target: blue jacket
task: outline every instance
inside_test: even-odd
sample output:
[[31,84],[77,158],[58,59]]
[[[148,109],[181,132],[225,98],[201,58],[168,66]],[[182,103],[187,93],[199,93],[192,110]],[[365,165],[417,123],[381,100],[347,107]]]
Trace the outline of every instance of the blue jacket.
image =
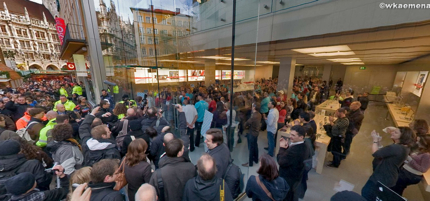
[[[261,183],[265,185],[265,186],[271,194],[274,200],[279,201],[283,201],[286,196],[290,188],[288,184],[282,177],[278,177],[272,181],[269,181],[263,178],[262,176],[258,175],[261,182]],[[245,191],[248,197],[253,199],[251,200],[255,201],[264,201],[271,200],[257,182],[256,180],[256,176],[252,175],[248,180]]]
[[100,98],[102,100],[106,99],[109,100],[110,104],[110,109],[113,110],[115,106],[115,102],[113,97],[111,95],[107,94],[107,96],[105,96],[101,95]]

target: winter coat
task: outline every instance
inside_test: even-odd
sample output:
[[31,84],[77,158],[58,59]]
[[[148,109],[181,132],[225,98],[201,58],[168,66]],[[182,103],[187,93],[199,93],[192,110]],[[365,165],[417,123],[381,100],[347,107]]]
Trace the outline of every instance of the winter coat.
[[[261,182],[268,190],[271,194],[273,198],[276,201],[282,201],[286,196],[290,188],[287,182],[282,177],[278,177],[271,181],[266,180],[263,176],[257,175],[259,178]],[[262,201],[271,200],[257,182],[256,180],[256,176],[252,175],[248,180],[245,191],[248,197],[253,199],[251,200],[255,201]]]
[[123,201],[125,200],[122,194],[118,191],[113,190],[114,187],[116,183],[114,182],[110,183],[98,183],[96,184],[90,183],[89,186],[92,190],[90,201]]
[[150,147],[150,139],[149,135],[148,135],[141,130],[140,129],[136,131],[131,131],[127,133],[127,134],[124,138],[122,147],[121,148],[121,155],[125,155],[127,152],[129,144],[132,142],[131,136],[134,136],[136,140],[137,139],[140,138],[145,140],[148,146],[147,152],[148,151],[149,153]]
[[281,147],[277,156],[277,160],[279,165],[279,175],[286,180],[289,184],[300,181],[302,178],[302,174],[304,170],[304,165],[303,161],[309,156],[309,150],[305,143],[301,143],[296,145],[290,146],[286,149]]
[[157,171],[161,171],[161,175],[164,185],[164,189],[165,201],[176,201],[181,200],[184,192],[184,188],[187,181],[196,176],[196,169],[194,165],[190,162],[185,162],[185,159],[181,157],[167,157],[167,158],[159,164],[160,169],[156,170],[152,175],[149,184],[153,185],[156,188],[158,197],[160,198],[160,192],[158,188],[158,182]]
[[62,166],[64,167],[64,172],[67,175],[71,175],[75,170],[80,168],[84,160],[84,158],[81,151],[78,146],[68,141],[63,141],[59,142],[55,141],[50,141],[47,146],[47,150],[52,154],[52,158]]
[[15,104],[14,102],[10,101],[6,104],[6,106],[4,107],[12,112],[12,118],[14,121],[15,122],[20,118],[23,116],[26,111],[28,106],[27,103],[23,104]]
[[231,160],[230,152],[226,144],[222,143],[222,144],[216,147],[208,152],[214,159],[216,164],[217,169],[216,176],[220,178],[224,178],[223,177]]
[[141,185],[149,182],[152,175],[151,169],[151,165],[145,161],[141,161],[133,166],[129,166],[125,163],[125,176],[128,183],[128,196],[130,201],[134,201],[135,199],[135,195]]
[[[196,176],[188,181],[185,186],[184,193],[181,201],[215,201],[220,200],[229,201],[233,201],[232,195],[228,186],[222,179],[216,176],[212,180],[204,181],[200,176]],[[221,199],[220,194],[221,196],[220,189],[224,189],[224,199]]]
[[18,196],[13,196],[8,200],[11,201],[35,201],[33,200],[42,201],[56,201],[61,200],[66,198],[69,191],[69,179],[66,175],[66,177],[60,178],[60,182],[61,188],[44,191],[40,191],[39,189],[35,189],[29,192],[24,195]]

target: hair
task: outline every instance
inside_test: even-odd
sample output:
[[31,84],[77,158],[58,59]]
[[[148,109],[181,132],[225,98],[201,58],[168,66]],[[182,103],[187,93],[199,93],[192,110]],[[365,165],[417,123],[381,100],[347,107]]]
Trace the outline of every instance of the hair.
[[221,129],[216,128],[213,128],[209,129],[206,133],[206,135],[211,135],[213,137],[212,142],[217,144],[218,146],[222,144],[223,142],[223,134],[221,130]]
[[276,107],[277,106],[277,102],[274,100],[272,100],[270,101],[273,106]]
[[94,118],[93,122],[91,124],[91,128],[93,128],[100,125],[103,125],[103,123],[101,119],[99,118]]
[[45,110],[41,108],[34,108],[32,109],[28,112],[31,117],[33,117],[37,115],[38,114],[39,114],[43,112],[45,112]]
[[300,114],[300,118],[302,118],[307,122],[311,121],[310,120],[310,114],[307,112],[301,112]]
[[30,160],[35,159],[41,162],[41,163],[45,162],[47,164],[53,164],[54,161],[39,147],[35,145],[30,143],[22,138],[20,136],[13,132],[13,134],[6,136],[5,133],[7,132],[3,132],[1,136],[2,136],[2,140],[9,140],[7,139],[16,140],[20,145],[21,149],[20,153],[24,155],[27,160]]
[[59,115],[56,117],[56,121],[59,125],[59,123],[63,123],[67,120],[69,120],[69,116],[67,115]]
[[91,129],[91,134],[92,138],[97,139],[97,140],[102,138],[102,135],[106,135],[107,134],[106,131],[107,126],[105,125],[98,125]]
[[88,167],[82,167],[82,168],[77,170],[71,175],[69,185],[69,193],[67,196],[67,200],[71,200],[72,192],[73,194],[72,184],[76,183],[78,184],[89,183],[91,180],[91,172],[92,168],[87,166]]
[[113,176],[119,165],[119,160],[117,159],[103,159],[93,165],[90,175],[91,179],[92,182],[96,184],[97,183],[103,183],[106,176]]
[[54,140],[59,142],[62,141],[67,140],[65,139],[73,138],[73,131],[74,133],[72,126],[69,124],[56,124],[52,130],[52,136]]
[[315,116],[315,112],[311,111],[308,112],[310,116],[310,119],[313,119]]
[[156,137],[158,133],[157,132],[155,128],[154,130],[154,128],[150,126],[151,127],[147,127],[145,131],[146,134],[149,135],[150,138]]
[[104,99],[100,101],[100,106],[107,105],[105,104],[110,104],[110,102],[106,100],[104,100]]
[[222,113],[224,110],[224,104],[220,101],[221,102],[217,102],[216,107],[216,111],[220,113]]
[[60,95],[60,99],[62,97],[67,98],[65,95]]
[[127,108],[124,103],[117,103],[115,106],[114,110],[113,108],[113,114],[118,115],[122,114],[126,114],[127,112]]
[[260,111],[260,106],[261,108],[260,103],[254,102],[253,104],[253,108],[254,106],[256,111]]
[[399,139],[399,144],[405,145],[409,147],[410,148],[414,146],[416,142],[416,136],[414,132],[411,128],[407,127],[401,127],[397,128],[400,130],[401,135]]
[[339,108],[337,111],[340,113],[346,114],[346,109],[344,108]]
[[[197,171],[199,176],[205,181],[213,179],[215,177],[217,170],[215,161],[211,155],[210,157],[210,155],[206,153],[202,155],[197,162]],[[212,167],[206,169],[205,164],[209,162],[212,162]]]
[[305,131],[305,130],[302,126],[298,125],[296,125],[290,128],[292,129],[289,130],[293,130],[297,132],[299,136],[305,137],[306,132]]
[[139,96],[137,96],[135,101],[138,102],[139,102],[143,101],[143,97]]
[[141,185],[136,194],[135,195],[135,200],[138,201],[157,201],[157,193],[155,187],[147,183],[146,183],[142,185]]
[[429,129],[429,127],[426,120],[422,119],[415,119],[413,125],[413,129],[417,132],[415,133],[419,136],[422,135],[426,135],[428,133]]
[[165,148],[166,155],[169,157],[177,157],[178,154],[181,150],[182,152],[183,145],[184,147],[182,140],[178,139],[173,139],[166,143]]
[[145,153],[148,148],[148,145],[145,140],[141,138],[137,138],[130,143],[127,150],[126,159],[126,164],[131,167],[137,164],[142,161],[146,161],[146,155]]
[[263,154],[260,158],[261,165],[257,172],[260,175],[265,179],[269,181],[271,181],[275,179],[279,176],[278,168],[277,164],[274,159],[267,154]]

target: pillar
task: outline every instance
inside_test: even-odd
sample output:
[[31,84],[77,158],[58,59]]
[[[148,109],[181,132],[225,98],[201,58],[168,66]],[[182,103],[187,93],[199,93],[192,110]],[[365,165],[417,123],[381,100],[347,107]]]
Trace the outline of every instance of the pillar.
[[283,90],[287,92],[287,97],[290,98],[293,90],[294,79],[295,69],[296,60],[297,59],[288,57],[286,58],[281,58],[280,61],[279,73],[277,90]]
[[428,75],[427,77],[427,81],[425,82],[425,86],[423,87],[420,99],[415,116],[415,119],[424,119],[428,121],[426,122],[430,122],[430,98],[427,97],[430,97],[430,79]]
[[331,73],[331,68],[332,68],[330,64],[326,64],[325,66],[324,64],[324,67],[322,79],[323,81],[327,81],[327,83],[329,82]]
[[211,84],[215,84],[215,79],[216,61],[214,60],[205,60],[205,86],[207,87],[211,85]]

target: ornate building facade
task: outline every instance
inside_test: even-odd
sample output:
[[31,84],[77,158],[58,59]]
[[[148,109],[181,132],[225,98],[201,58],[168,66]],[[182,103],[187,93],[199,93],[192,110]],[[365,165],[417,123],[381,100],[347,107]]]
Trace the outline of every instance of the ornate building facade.
[[6,61],[11,61],[12,66],[22,70],[59,70],[66,65],[65,61],[59,60],[60,43],[55,26],[55,20],[51,13],[47,10],[45,6],[26,0],[3,0],[3,4],[0,7],[0,45],[3,54]]

